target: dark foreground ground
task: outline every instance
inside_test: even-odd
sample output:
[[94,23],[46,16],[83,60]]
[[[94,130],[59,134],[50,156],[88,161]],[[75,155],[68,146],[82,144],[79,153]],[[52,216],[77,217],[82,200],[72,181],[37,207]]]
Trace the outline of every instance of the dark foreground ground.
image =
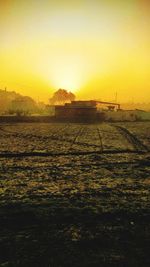
[[0,192],[0,266],[11,267],[70,267],[84,266],[83,267],[105,266],[122,267],[126,266],[141,267],[150,267],[150,258],[149,254],[150,240],[150,123],[102,124],[101,125],[65,124],[0,124],[0,181],[1,185]]

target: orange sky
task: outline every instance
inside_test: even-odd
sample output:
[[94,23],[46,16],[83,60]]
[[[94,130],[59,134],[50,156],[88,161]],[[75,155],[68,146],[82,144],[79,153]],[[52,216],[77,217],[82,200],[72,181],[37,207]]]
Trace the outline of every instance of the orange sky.
[[116,90],[118,93],[118,101],[124,102],[133,100],[139,102],[150,102],[150,1],[142,0],[128,0],[124,1],[110,0],[103,1],[97,0],[83,0],[69,1],[59,0],[51,1],[45,0],[41,1],[31,0],[0,0],[0,88],[7,87],[23,94],[32,96],[37,100],[47,101],[54,91],[59,88],[64,88],[69,89],[76,93],[78,98],[93,99],[114,100]]

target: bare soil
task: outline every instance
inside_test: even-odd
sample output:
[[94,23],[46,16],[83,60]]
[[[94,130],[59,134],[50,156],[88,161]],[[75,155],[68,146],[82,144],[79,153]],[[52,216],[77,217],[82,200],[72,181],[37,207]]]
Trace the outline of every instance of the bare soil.
[[101,124],[86,124],[40,123],[0,124],[0,131],[0,241],[0,266],[11,267],[70,267],[91,267],[98,266],[105,267],[109,266],[116,267],[150,267],[149,251],[150,243],[150,122],[125,123]]

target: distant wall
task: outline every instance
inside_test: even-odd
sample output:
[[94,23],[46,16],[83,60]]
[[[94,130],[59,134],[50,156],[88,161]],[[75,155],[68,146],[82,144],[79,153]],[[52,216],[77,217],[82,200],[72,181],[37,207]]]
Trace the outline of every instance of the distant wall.
[[150,121],[150,112],[137,112],[137,117],[138,115],[139,120]]
[[46,116],[0,116],[0,122],[9,123],[26,122],[30,123],[31,122],[40,122],[43,123],[41,122],[45,123],[52,122],[56,119],[54,117]]
[[56,120],[66,121],[75,122],[89,122],[96,121],[97,117],[96,108],[90,107],[74,107],[60,106],[56,106],[55,109],[55,114]]
[[97,113],[97,117],[95,117],[95,112],[91,114],[91,111],[88,115],[86,112],[85,116],[66,117],[45,116],[0,116],[0,123],[26,123],[24,122],[31,123],[38,122],[42,123],[59,122],[71,121],[72,122],[81,122],[86,121],[84,122],[109,121],[136,121],[150,121],[150,112],[147,112],[135,110],[136,111],[107,111],[99,113]]
[[104,114],[104,120],[107,121],[146,121],[150,120],[150,112],[148,112],[137,110],[121,110],[117,111],[105,111]]
[[105,120],[108,121],[134,121],[136,120],[135,113],[132,111],[106,111],[105,114]]

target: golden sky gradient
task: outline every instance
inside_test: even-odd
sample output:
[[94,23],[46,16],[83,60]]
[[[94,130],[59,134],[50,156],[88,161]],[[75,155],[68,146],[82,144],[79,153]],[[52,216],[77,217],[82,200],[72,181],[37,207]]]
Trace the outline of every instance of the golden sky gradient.
[[81,99],[93,99],[114,100],[116,90],[118,93],[118,101],[124,102],[133,100],[139,102],[150,102],[150,0],[128,0],[124,1],[118,0],[79,0],[57,0],[53,1],[49,0],[0,0],[0,88],[7,87],[23,94],[33,97],[37,100],[47,101],[54,91],[59,88],[64,88],[69,89],[76,93],[77,97]]

